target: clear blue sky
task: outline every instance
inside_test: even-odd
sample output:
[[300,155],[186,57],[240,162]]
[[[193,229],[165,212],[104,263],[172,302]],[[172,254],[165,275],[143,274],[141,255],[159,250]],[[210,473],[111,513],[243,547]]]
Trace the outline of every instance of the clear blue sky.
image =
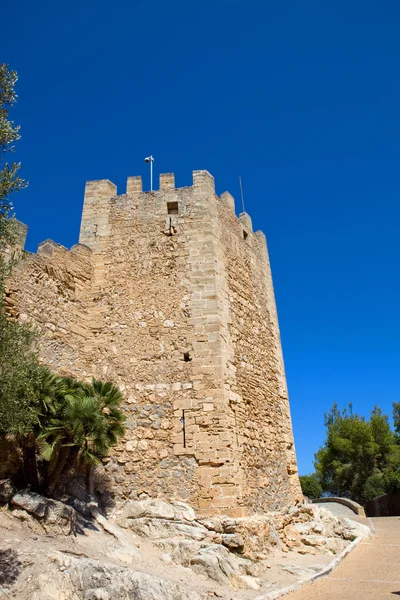
[[335,400],[342,406],[351,400],[356,411],[367,414],[376,402],[389,413],[392,401],[400,399],[399,242],[400,194],[400,2],[393,0],[280,1],[228,0],[179,1],[95,0],[60,2],[22,0],[3,7],[0,27],[1,57],[19,72],[19,103],[12,116],[22,127],[16,153],[31,186],[14,197],[18,217],[29,224],[28,250],[35,251],[39,242],[48,237],[69,247],[77,242],[85,179],[110,178],[123,194],[127,175],[148,174],[142,159],[151,153],[156,157],[155,173],[175,171],[178,186],[190,184],[192,169],[207,169],[215,176],[218,194],[227,189],[239,199],[238,175],[242,175],[247,209],[256,227],[266,232],[271,254],[300,472],[312,471],[313,454],[324,439],[323,416]]

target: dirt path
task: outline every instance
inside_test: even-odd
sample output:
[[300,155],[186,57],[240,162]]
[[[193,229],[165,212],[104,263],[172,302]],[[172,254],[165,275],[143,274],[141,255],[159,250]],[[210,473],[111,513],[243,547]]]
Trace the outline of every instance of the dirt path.
[[400,598],[400,517],[373,518],[372,521],[377,533],[371,538],[361,542],[349,556],[328,576],[316,582],[310,586],[305,586],[298,591],[287,596],[288,600],[375,600]]

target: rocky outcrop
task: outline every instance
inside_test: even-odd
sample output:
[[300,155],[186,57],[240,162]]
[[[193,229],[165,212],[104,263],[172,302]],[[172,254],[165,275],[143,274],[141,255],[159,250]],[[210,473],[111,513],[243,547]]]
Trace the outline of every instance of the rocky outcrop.
[[106,566],[98,561],[85,558],[74,558],[58,551],[48,556],[57,566],[56,572],[51,574],[44,574],[39,577],[40,590],[32,595],[32,600],[52,600],[56,598],[63,600],[73,600],[77,598],[85,600],[201,600],[200,596],[192,590],[188,591],[176,583],[127,568],[112,566]]
[[317,505],[302,505],[297,507],[293,507],[284,513],[277,513],[274,518],[277,531],[284,551],[294,550],[301,554],[314,554],[319,553],[338,554],[345,548],[347,544],[361,535],[368,535],[367,527],[348,519],[339,519],[327,510]]
[[342,551],[348,543],[366,532],[354,522],[337,519],[328,511],[315,505],[304,505],[291,508],[284,513],[273,513],[262,516],[235,519],[226,516],[198,519],[190,506],[181,502],[170,503],[156,499],[147,498],[143,500],[127,502],[115,517],[120,526],[130,529],[142,536],[149,538],[164,551],[165,560],[190,568],[196,572],[201,572],[219,583],[235,588],[250,587],[257,590],[259,586],[258,576],[265,570],[264,562],[275,548],[288,552],[290,550],[303,554],[336,554]]
[[232,551],[246,555],[252,559],[261,560],[265,559],[272,549],[280,546],[280,539],[276,530],[273,513],[264,515],[257,515],[246,518],[238,518],[234,519],[226,516],[221,516],[198,520],[203,525],[210,531],[219,534],[213,539],[224,545]]
[[119,525],[126,528],[128,527],[137,533],[150,539],[161,539],[173,537],[181,537],[198,540],[203,540],[208,536],[211,541],[212,537],[205,526],[196,521],[196,515],[192,508],[188,505],[181,502],[170,503],[155,499],[147,499],[136,501],[128,501],[117,519]]
[[116,514],[116,520],[120,526],[131,529],[140,535],[156,540],[180,538],[191,539],[196,541],[220,544],[234,552],[257,558],[263,558],[268,551],[279,543],[279,537],[276,533],[271,515],[261,517],[239,518],[235,519],[225,516],[203,519],[197,518],[195,512],[189,505],[182,502],[171,503],[155,499],[148,498],[143,500],[135,501],[128,501],[120,512]]
[[156,541],[167,540],[168,544],[176,546],[179,539],[193,540],[197,542],[222,545],[234,553],[243,555],[252,559],[264,560],[274,547],[285,551],[292,549],[300,553],[313,553],[315,548],[321,553],[335,554],[343,550],[347,543],[355,539],[361,532],[353,521],[338,519],[325,509],[315,505],[303,505],[290,508],[285,512],[235,519],[225,516],[204,519],[198,518],[190,506],[181,502],[173,503],[149,498],[141,501],[128,501],[120,512],[116,514],[116,520],[121,527],[129,528],[141,535]]
[[56,529],[59,533],[69,534],[75,531],[77,520],[77,513],[72,507],[68,506],[62,502],[50,499],[36,493],[28,491],[21,491],[14,495],[11,500],[11,504],[19,509],[22,509],[38,520],[45,530],[48,528]]
[[174,539],[158,541],[157,546],[165,551],[165,556],[175,563],[191,569],[196,573],[206,575],[213,580],[223,585],[237,589],[250,587],[253,589],[259,589],[259,582],[255,578],[266,570],[261,564],[257,564],[246,558],[233,554],[225,547],[220,544]]
[[[283,582],[294,583],[322,570],[330,560],[329,556],[338,553],[356,537],[367,535],[367,528],[349,520],[338,519],[324,509],[308,505],[296,507],[285,512],[247,518],[215,517],[211,519],[199,519],[190,506],[180,502],[172,503],[150,498],[128,502],[106,520],[95,505],[88,504],[82,517],[72,507],[25,490],[14,495],[10,503],[11,511],[0,511],[0,529],[6,533],[0,540],[0,567],[8,576],[4,582],[12,597],[21,600],[113,600],[207,600],[215,596],[227,600],[255,599],[259,595],[273,590]],[[81,535],[71,536],[73,519],[78,521]],[[302,554],[314,554],[316,558],[303,557]]]

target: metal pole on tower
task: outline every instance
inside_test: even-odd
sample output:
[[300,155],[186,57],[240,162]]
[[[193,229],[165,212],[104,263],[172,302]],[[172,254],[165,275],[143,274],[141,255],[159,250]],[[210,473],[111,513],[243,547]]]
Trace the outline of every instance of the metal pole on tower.
[[144,160],[146,163],[150,163],[150,191],[154,190],[153,189],[153,166],[154,158],[151,154],[150,156],[145,158]]
[[240,190],[242,205],[242,211],[245,212],[244,201],[242,185],[242,180],[240,175],[239,178]]

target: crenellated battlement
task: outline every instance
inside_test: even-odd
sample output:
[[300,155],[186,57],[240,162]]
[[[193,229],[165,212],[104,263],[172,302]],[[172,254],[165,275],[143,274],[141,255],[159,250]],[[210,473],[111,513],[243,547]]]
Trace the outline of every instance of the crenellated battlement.
[[160,174],[159,180],[160,190],[164,190],[175,189],[175,178],[174,173],[167,173],[163,174]]
[[142,192],[142,177],[140,176],[130,176],[132,177],[128,177],[127,182],[126,192],[128,195],[140,192]]
[[[154,218],[167,215],[174,215],[173,220],[176,221],[176,215],[185,213],[186,203],[190,205],[194,199],[189,193],[200,194],[208,194],[211,199],[216,199],[214,178],[207,170],[196,170],[192,172],[193,181],[192,186],[175,188],[175,173],[160,173],[159,178],[159,190],[143,191],[142,176],[131,176],[127,178],[126,192],[119,195],[116,184],[107,179],[86,181],[79,244],[91,248],[110,234],[109,219],[112,201],[120,199],[123,201],[125,196],[136,198],[137,194],[141,196],[140,208],[142,213],[153,211]],[[15,220],[18,233],[16,247],[19,251],[24,249],[28,226],[23,223]],[[245,237],[253,233],[251,217],[245,212],[241,212],[236,218],[241,225]],[[49,239],[40,243],[37,252],[41,255],[51,255],[56,247],[60,249],[60,244]],[[230,208],[235,215],[235,198],[227,191],[221,194],[219,200]],[[158,202],[150,202],[150,198],[158,198]],[[148,214],[146,220],[152,217]],[[183,195],[179,192],[187,192]]]
[[[159,190],[143,191],[142,176],[129,176],[127,179],[126,190],[125,194],[145,193],[147,194],[161,192],[168,190],[183,189],[175,187],[175,177],[174,173],[161,173],[159,176]],[[107,179],[102,180],[91,180],[86,183],[85,194],[85,198],[91,199],[98,198],[112,198],[117,196],[117,186]],[[192,186],[197,189],[212,190],[215,192],[214,178],[207,170],[197,170],[192,172],[193,182]]]
[[[79,242],[93,248],[99,245],[110,234],[110,216],[113,211],[112,204],[122,210],[126,209],[127,218],[136,214],[145,222],[166,218],[175,221],[189,212],[194,216],[197,213],[203,217],[208,212],[209,218],[216,217],[216,206],[215,201],[219,200],[235,214],[235,199],[229,192],[222,193],[220,198],[216,195],[214,178],[207,170],[194,170],[192,174],[192,186],[176,187],[174,173],[160,173],[159,178],[159,189],[148,191],[143,191],[142,176],[131,176],[127,178],[126,192],[119,195],[115,184],[108,180],[87,181],[86,185]],[[251,218],[244,213],[238,217],[246,236],[252,233]]]

